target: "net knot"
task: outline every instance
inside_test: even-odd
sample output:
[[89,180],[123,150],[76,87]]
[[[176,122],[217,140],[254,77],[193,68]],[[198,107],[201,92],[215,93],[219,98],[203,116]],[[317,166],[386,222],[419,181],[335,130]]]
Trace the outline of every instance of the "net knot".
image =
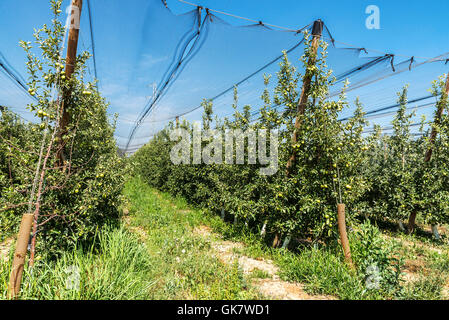
[[395,55],[393,54],[386,54],[386,57],[390,59],[390,62],[393,73],[394,71],[395,73],[394,60]]
[[411,72],[412,65],[414,61],[414,56],[412,56],[410,60],[409,69]]

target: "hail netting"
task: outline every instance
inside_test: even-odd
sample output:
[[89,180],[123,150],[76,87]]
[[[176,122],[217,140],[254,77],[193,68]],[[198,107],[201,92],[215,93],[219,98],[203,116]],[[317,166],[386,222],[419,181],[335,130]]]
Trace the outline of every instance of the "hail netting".
[[[107,10],[108,19],[94,21],[94,28],[97,34],[111,27],[110,38],[95,38],[98,56],[105,57],[107,49],[109,57],[98,61],[98,71],[101,89],[111,102],[112,110],[120,113],[116,137],[120,147],[131,149],[142,145],[147,142],[150,136],[157,132],[178,115],[189,120],[200,119],[202,112],[200,105],[203,99],[214,100],[214,110],[218,116],[223,116],[230,112],[234,85],[238,84],[240,92],[239,100],[242,105],[247,104],[257,106],[263,85],[263,73],[275,73],[283,50],[289,50],[293,60],[298,60],[304,48],[302,45],[303,35],[295,31],[285,31],[273,30],[261,24],[235,27],[229,24],[205,9],[196,8],[182,15],[175,15],[158,0],[152,1],[133,1],[123,13],[110,6]],[[94,1],[93,11],[103,10],[104,1]],[[121,25],[119,21],[128,21],[135,13],[134,26]],[[104,21],[114,21],[113,26]],[[107,1],[113,5],[117,1]]]
[[[8,32],[3,33],[0,42],[0,105],[4,106],[16,113],[25,120],[36,122],[41,120],[34,117],[27,109],[27,105],[36,102],[36,98],[30,95],[28,91],[27,81],[29,76],[27,72],[26,62],[27,60],[26,53],[19,45],[19,40],[29,41],[33,47],[32,51],[39,59],[44,60],[38,47],[34,40],[33,33],[35,29],[39,29],[45,24],[49,27],[54,16],[50,9],[50,5],[48,1],[25,0],[18,1],[8,0],[0,1],[0,15],[3,25],[7,27]],[[84,0],[84,12],[81,17],[81,25],[87,27],[81,28],[78,52],[86,50],[90,52],[94,52],[94,44],[92,40],[92,33],[90,27],[90,21],[89,8],[91,0]],[[67,19],[70,12],[70,0],[64,0],[62,4],[62,12],[59,19],[62,24],[67,27]],[[94,59],[90,59],[87,64],[88,70],[87,80],[93,80],[95,73]],[[63,48],[61,62],[65,61],[66,50]],[[38,91],[44,89],[38,87]]]
[[0,52],[0,106],[8,107],[12,111],[18,114],[26,120],[31,120],[30,116],[25,108],[27,104],[34,102],[33,97],[28,93],[28,89],[26,85],[26,82],[21,76],[9,63],[4,56]]
[[[35,1],[26,0],[22,1],[0,1],[0,18],[4,27],[9,31],[2,34],[0,41],[0,106],[5,106],[26,120],[33,120],[33,117],[25,107],[36,100],[28,93],[28,88],[26,84],[26,55],[23,49],[19,45],[19,40],[32,40],[32,35],[33,29],[38,24],[42,24],[42,17],[31,14],[42,4]],[[50,19],[48,15],[44,17]],[[17,25],[21,25],[20,29]]]
[[[141,43],[133,66],[123,73],[131,72],[128,81],[127,94],[118,96],[120,104],[110,97],[112,104],[120,114],[117,135],[118,145],[132,152],[144,144],[170,121],[178,117],[190,120],[200,120],[202,114],[201,101],[205,99],[213,101],[215,114],[221,118],[232,114],[233,88],[237,87],[239,95],[238,106],[239,111],[246,105],[251,105],[254,119],[258,118],[258,111],[262,104],[260,97],[263,89],[263,74],[273,75],[269,88],[273,93],[282,50],[286,50],[293,65],[302,73],[303,66],[299,59],[304,49],[302,33],[267,27],[262,23],[243,26],[231,25],[215,14],[203,8],[196,8],[182,15],[175,15],[158,0],[146,2],[145,16],[142,20]],[[360,98],[371,124],[380,124],[388,134],[390,122],[397,108],[397,93],[405,84],[409,84],[410,111],[416,111],[416,123],[424,113],[430,119],[436,99],[428,91],[432,81],[445,72],[446,55],[433,58],[425,58],[396,56],[392,53],[381,53],[360,47],[340,44],[337,37],[335,42],[325,26],[322,39],[328,42],[328,65],[333,71],[337,81],[330,91],[330,99],[335,99],[347,78],[350,82],[347,94],[351,107],[342,113],[341,121],[352,115],[356,96]],[[312,22],[304,21],[297,31]],[[101,78],[102,85],[107,86],[105,79]],[[101,48],[101,40],[97,40],[97,46]],[[95,4],[101,6],[101,0]]]
[[[116,0],[85,0],[83,5],[79,51],[87,50],[96,55],[88,63],[88,77],[98,76],[100,92],[110,101],[110,114],[119,113],[116,136],[118,146],[131,152],[143,145],[169,122],[175,119],[200,120],[202,115],[201,102],[205,99],[213,101],[215,114],[219,117],[232,115],[233,91],[235,85],[238,90],[238,109],[242,110],[245,105],[250,105],[253,120],[257,119],[259,109],[263,103],[260,98],[264,88],[263,74],[272,74],[269,91],[273,92],[283,50],[287,51],[290,61],[300,73],[304,72],[303,63],[299,60],[304,50],[304,40],[303,29],[311,29],[312,21],[299,22],[296,31],[267,26],[261,22],[243,26],[226,22],[231,18],[204,8],[186,7],[187,13],[176,15],[160,0],[133,0],[124,2]],[[340,40],[349,41],[351,34],[331,34],[332,26],[325,26],[322,38],[329,44],[327,63],[337,80],[331,89],[329,99],[336,99],[346,79],[350,82],[347,94],[350,107],[342,112],[340,120],[345,121],[354,111],[354,100],[359,96],[371,125],[376,123],[385,128],[385,133],[391,132],[390,122],[397,108],[397,93],[405,84],[409,84],[409,111],[416,111],[416,123],[423,114],[431,121],[436,99],[430,93],[431,81],[449,70],[448,53],[431,58],[394,55],[394,51],[382,53],[362,47],[366,44],[352,45],[342,44]],[[17,78],[2,70],[1,78],[0,97],[2,104],[24,109],[32,100],[16,80],[25,74],[25,57],[14,53],[5,57],[9,60],[9,68]],[[10,39],[2,39],[0,50],[4,52],[20,39],[31,39],[31,28],[50,22],[51,16],[39,16],[26,20],[18,16],[7,21],[13,31],[15,23],[26,26],[27,34],[12,34]],[[48,3],[25,0],[26,6],[15,1],[2,1],[2,5],[10,11],[32,16],[36,6],[48,6]],[[282,111],[283,105],[275,107]],[[419,129],[415,125],[414,134]]]

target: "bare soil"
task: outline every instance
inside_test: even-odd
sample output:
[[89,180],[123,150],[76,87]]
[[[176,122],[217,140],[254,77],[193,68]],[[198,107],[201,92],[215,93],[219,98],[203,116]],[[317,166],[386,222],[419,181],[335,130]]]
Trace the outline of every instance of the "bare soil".
[[251,258],[236,252],[240,249],[244,248],[244,244],[239,242],[226,241],[222,240],[220,236],[212,232],[210,228],[206,226],[201,226],[194,229],[194,233],[210,241],[213,253],[219,260],[226,264],[234,264],[236,261],[244,274],[249,275],[258,269],[270,277],[266,279],[252,279],[252,285],[263,295],[270,298],[280,300],[335,300],[335,297],[323,295],[312,295],[305,292],[303,284],[288,282],[280,279],[278,275],[279,269],[271,260],[261,258],[257,259]]

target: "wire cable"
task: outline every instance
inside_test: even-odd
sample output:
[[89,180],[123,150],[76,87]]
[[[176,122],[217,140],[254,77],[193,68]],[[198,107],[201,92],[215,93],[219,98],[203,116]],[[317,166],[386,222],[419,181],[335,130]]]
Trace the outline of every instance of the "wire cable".
[[[298,32],[298,30],[293,29],[280,26],[272,24],[261,22],[260,20],[256,20],[244,17],[229,13],[221,11],[208,8],[209,11],[229,16],[234,18],[243,20],[256,23],[286,31],[293,32]],[[202,6],[182,0],[177,0],[180,2],[193,6],[202,8]]]
[[91,43],[92,49],[92,55],[94,67],[94,74],[96,79],[98,79],[97,66],[96,59],[95,46],[94,35],[93,24],[92,20],[93,20],[91,5],[90,0],[87,0],[88,14],[90,30]]

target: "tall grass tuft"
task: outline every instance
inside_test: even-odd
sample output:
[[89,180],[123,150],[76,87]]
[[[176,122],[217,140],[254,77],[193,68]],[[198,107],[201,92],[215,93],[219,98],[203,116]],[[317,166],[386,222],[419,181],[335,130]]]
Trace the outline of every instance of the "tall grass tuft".
[[[123,227],[116,229],[108,227],[99,232],[96,242],[97,246],[93,246],[89,248],[76,248],[72,251],[64,252],[58,260],[54,261],[50,260],[45,257],[39,259],[33,268],[26,266],[22,283],[21,299],[77,299],[81,300],[120,299],[142,299],[147,298],[151,289],[156,282],[152,276],[152,263],[146,248],[135,235],[127,231]],[[0,298],[7,299],[7,288],[10,266],[10,262],[0,262]]]

